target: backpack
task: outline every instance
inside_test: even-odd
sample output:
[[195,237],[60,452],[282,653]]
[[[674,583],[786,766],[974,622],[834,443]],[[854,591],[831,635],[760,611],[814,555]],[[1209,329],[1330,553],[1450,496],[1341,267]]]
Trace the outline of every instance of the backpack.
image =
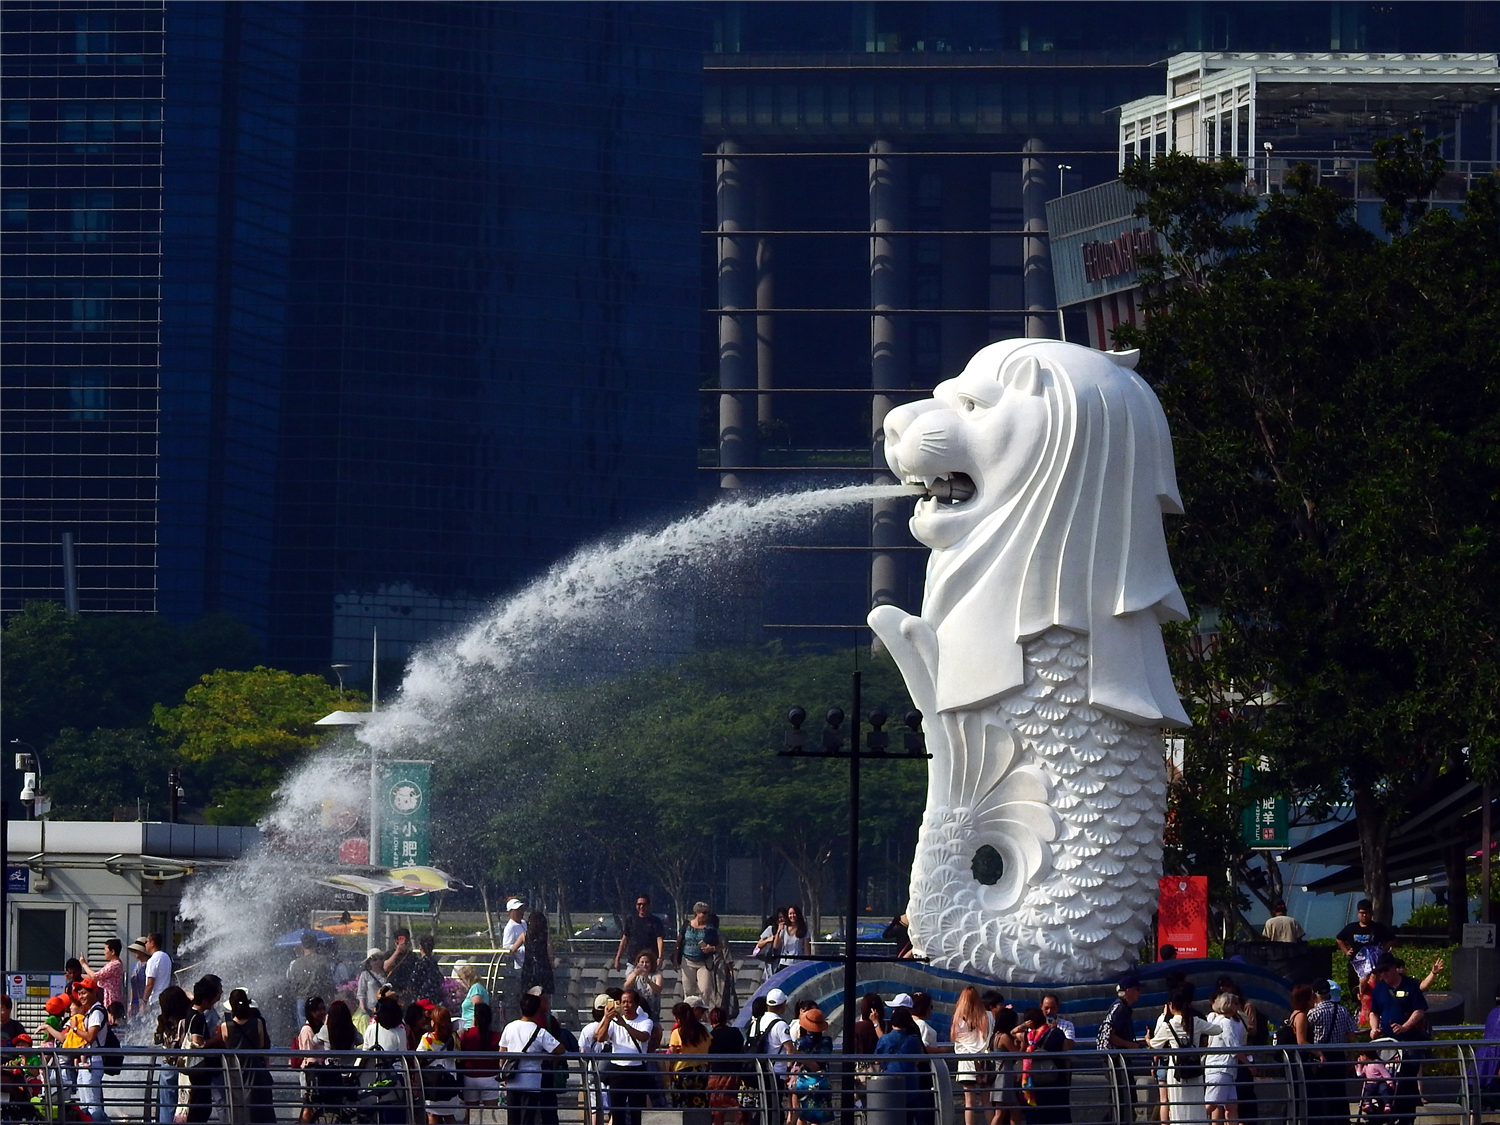
[[[1172,1056],[1169,1060],[1169,1065],[1173,1067],[1175,1079],[1179,1082],[1195,1082],[1202,1081],[1204,1077],[1204,1060],[1201,1052],[1191,1052]],[[1167,1026],[1178,1048],[1188,1048],[1192,1043],[1184,1043],[1168,1022]]]
[[834,1116],[831,1107],[831,1087],[827,1076],[820,1072],[803,1071],[797,1075],[793,1087],[798,1096],[799,1104],[796,1113],[799,1119],[818,1125],[823,1125],[832,1121]]
[[95,1009],[105,1016],[101,1031],[101,1036],[95,1043],[106,1050],[100,1055],[104,1073],[110,1076],[118,1076],[123,1068],[124,1062],[123,1052],[119,1050],[121,1045],[113,1026],[109,1021],[107,1012],[102,1004],[96,1004],[88,1010],[90,1015]]
[[820,1032],[804,1032],[795,1041],[795,1053],[816,1055],[823,1054],[832,1054],[832,1039]]
[[753,1021],[747,1031],[744,1052],[748,1054],[766,1054],[766,1040],[770,1030],[778,1024],[786,1024],[779,1016],[768,1022],[763,1015],[759,1020]]

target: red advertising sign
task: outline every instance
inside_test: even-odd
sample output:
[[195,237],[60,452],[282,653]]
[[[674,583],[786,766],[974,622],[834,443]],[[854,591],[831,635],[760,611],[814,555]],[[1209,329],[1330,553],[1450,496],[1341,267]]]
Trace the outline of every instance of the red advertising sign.
[[1208,919],[1207,878],[1203,876],[1169,876],[1159,880],[1158,949],[1166,945],[1174,946],[1181,959],[1203,958],[1208,956]]

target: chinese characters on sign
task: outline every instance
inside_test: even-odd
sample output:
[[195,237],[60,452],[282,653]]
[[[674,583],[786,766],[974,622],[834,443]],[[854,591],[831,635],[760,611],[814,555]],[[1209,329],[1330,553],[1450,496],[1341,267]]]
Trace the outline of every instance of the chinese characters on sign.
[[[1288,847],[1288,807],[1286,798],[1281,796],[1265,795],[1255,799],[1244,810],[1242,816],[1242,838],[1245,845],[1253,850],[1265,850],[1282,851]],[[1244,768],[1243,781],[1245,786],[1253,785],[1264,778],[1248,764]]]
[[[380,864],[393,868],[429,865],[430,859],[430,762],[393,761],[384,768],[383,789],[384,796],[380,813]],[[406,912],[430,909],[430,895],[404,896],[386,895],[384,899],[386,909]]]

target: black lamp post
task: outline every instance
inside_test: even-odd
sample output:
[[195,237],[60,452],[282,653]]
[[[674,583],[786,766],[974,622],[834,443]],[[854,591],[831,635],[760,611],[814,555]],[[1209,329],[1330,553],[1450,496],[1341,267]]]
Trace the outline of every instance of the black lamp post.
[[786,715],[791,728],[785,732],[784,745],[778,756],[849,758],[849,770],[847,898],[843,955],[812,956],[799,959],[843,962],[844,968],[844,1053],[854,1054],[853,1027],[856,1012],[857,968],[859,962],[891,962],[898,958],[857,955],[859,904],[859,838],[860,762],[864,759],[896,760],[929,759],[920,727],[922,714],[915,710],[907,712],[904,754],[889,753],[890,734],[882,729],[889,717],[878,709],[869,716],[873,729],[862,748],[861,697],[861,672],[852,672],[852,744],[845,750],[844,713],[840,707],[829,707],[819,749],[808,750],[805,733],[801,728],[807,716],[803,707],[792,707]]

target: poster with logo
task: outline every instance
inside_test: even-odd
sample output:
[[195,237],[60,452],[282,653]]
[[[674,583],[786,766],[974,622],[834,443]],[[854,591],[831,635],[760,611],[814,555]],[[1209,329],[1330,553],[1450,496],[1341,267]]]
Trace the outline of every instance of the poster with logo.
[[[431,763],[424,761],[393,761],[384,766],[382,788],[383,794],[379,825],[380,838],[379,863],[394,868],[428,865],[430,861],[430,823]],[[411,896],[387,894],[383,896],[383,905],[386,910],[408,912],[424,912],[430,909],[430,895]]]
[[1208,957],[1208,911],[1207,876],[1168,876],[1159,880],[1158,931],[1158,949],[1166,945],[1174,946],[1180,959]]

